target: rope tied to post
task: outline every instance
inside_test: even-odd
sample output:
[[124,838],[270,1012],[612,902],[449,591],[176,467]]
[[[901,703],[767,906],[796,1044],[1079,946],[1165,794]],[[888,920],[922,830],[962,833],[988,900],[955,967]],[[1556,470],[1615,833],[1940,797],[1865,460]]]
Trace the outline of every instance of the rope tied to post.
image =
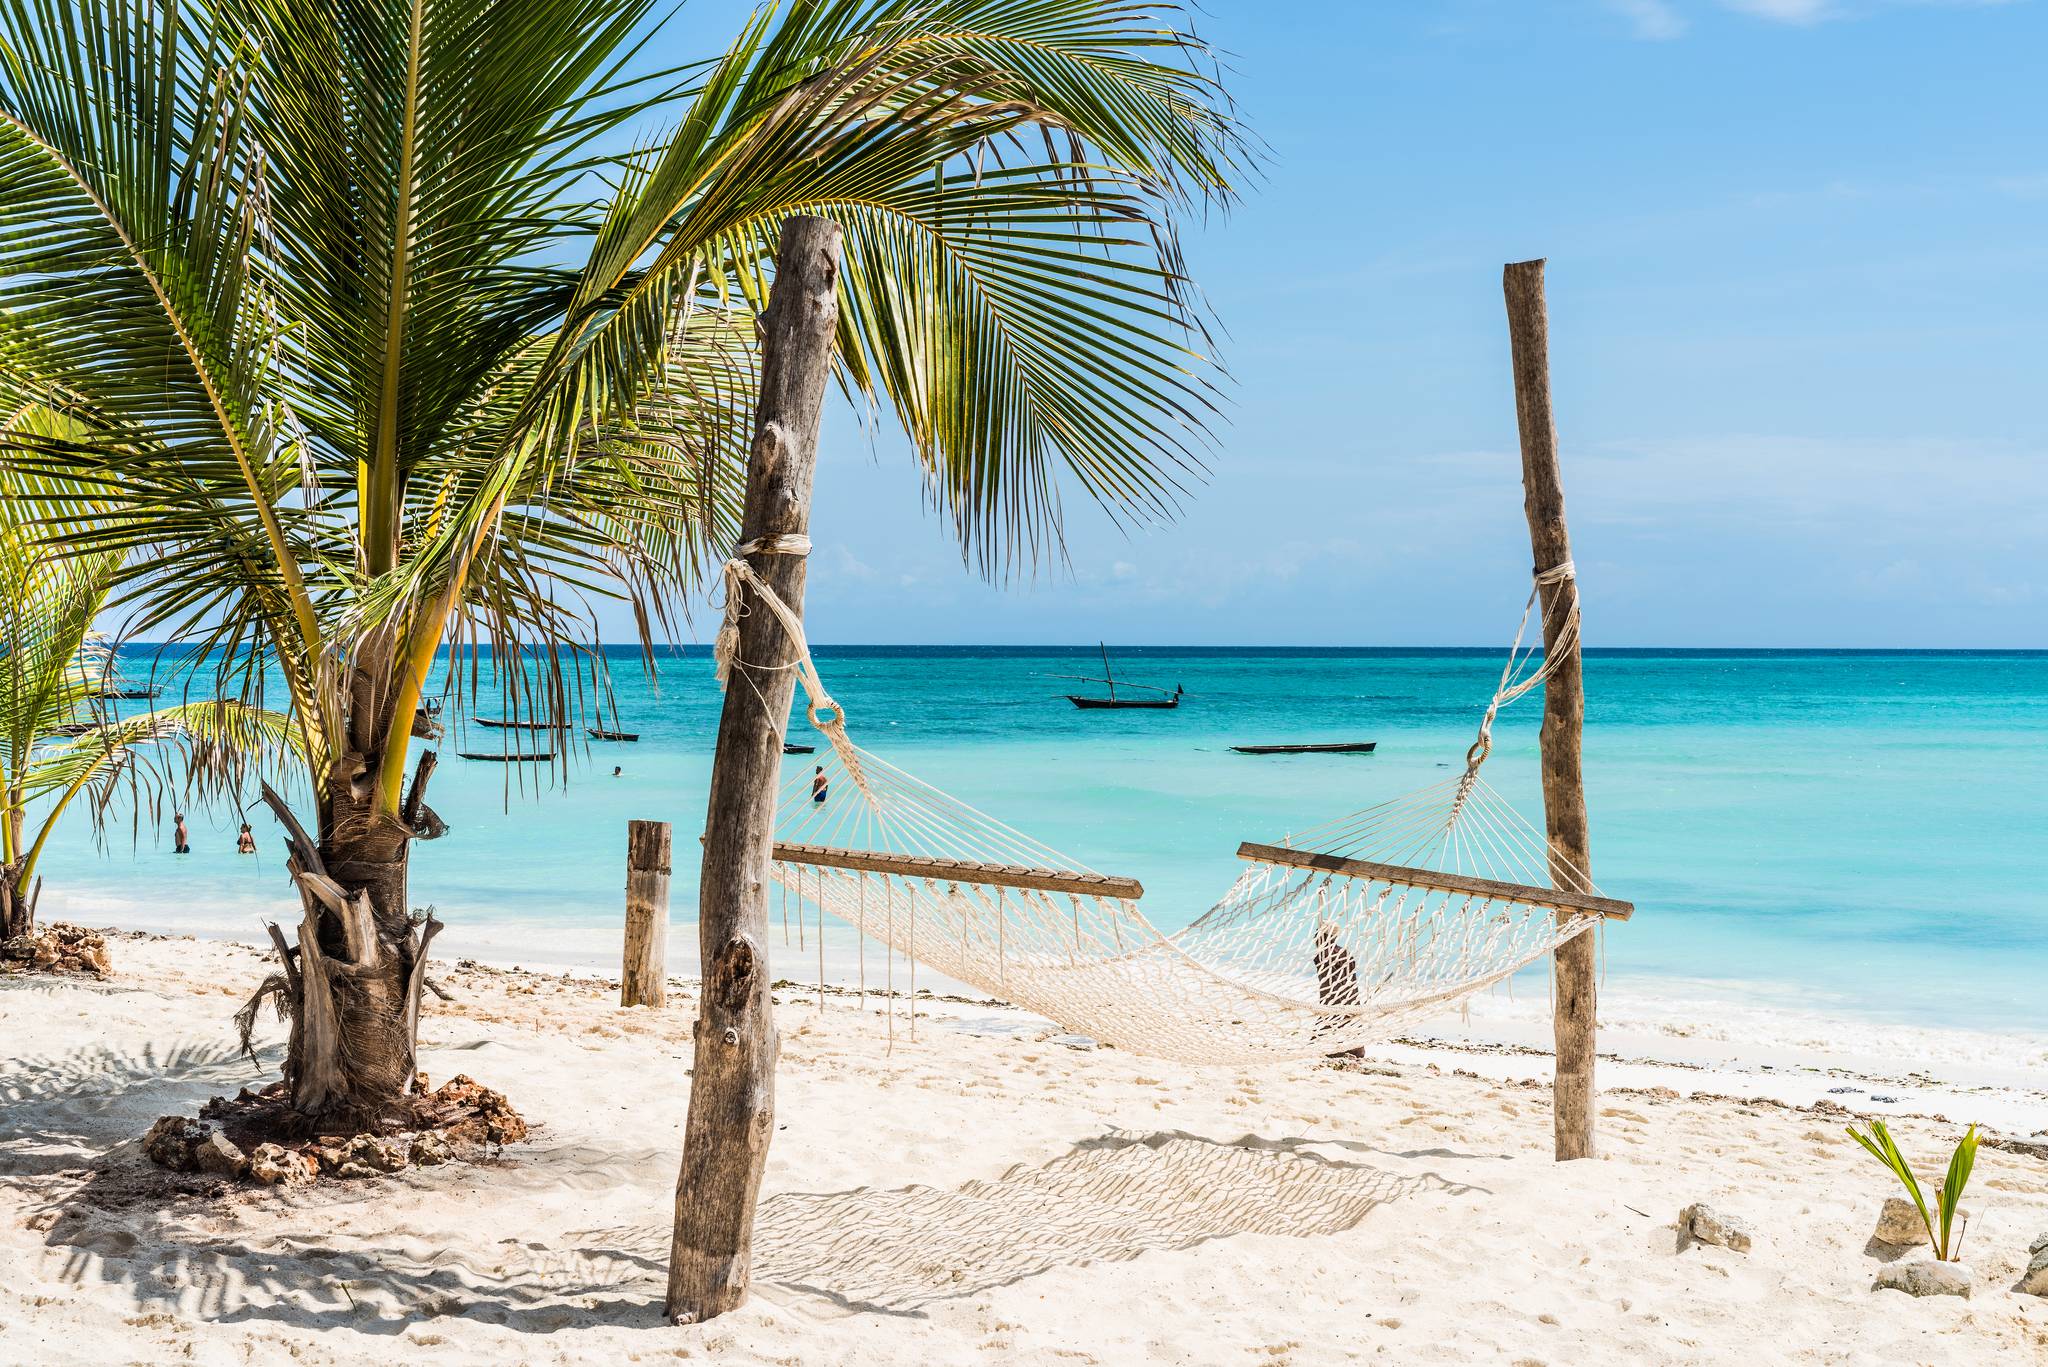
[[1500,679],[1482,718],[1476,739],[1466,755],[1467,768],[1458,799],[1453,802],[1453,820],[1490,752],[1492,728],[1500,710],[1544,683],[1578,649],[1581,619],[1577,592],[1570,593],[1554,649],[1545,649],[1542,665],[1524,673],[1542,642],[1533,642],[1524,650],[1523,643],[1531,617],[1544,590],[1575,580],[1575,563],[1567,560],[1555,566],[1532,572],[1532,585]]
[[[720,689],[725,689],[734,670],[758,668],[794,669],[806,696],[806,714],[811,724],[827,737],[851,778],[864,793],[869,791],[857,752],[845,733],[845,711],[828,693],[817,671],[801,620],[786,602],[761,578],[745,557],[753,553],[807,556],[813,546],[810,538],[801,534],[776,534],[743,541],[723,566],[724,603],[722,624],[714,642],[714,662]],[[739,659],[739,622],[748,610],[744,590],[750,590],[778,621],[794,649],[794,659],[784,664],[763,667]]]
[[726,688],[734,665],[739,663],[739,620],[746,612],[738,586],[749,578],[760,588],[766,599],[780,603],[759,581],[745,557],[755,553],[807,556],[813,547],[809,537],[801,534],[772,534],[748,540],[737,546],[721,569],[725,597],[721,626],[714,640],[714,661],[717,679],[721,692]]

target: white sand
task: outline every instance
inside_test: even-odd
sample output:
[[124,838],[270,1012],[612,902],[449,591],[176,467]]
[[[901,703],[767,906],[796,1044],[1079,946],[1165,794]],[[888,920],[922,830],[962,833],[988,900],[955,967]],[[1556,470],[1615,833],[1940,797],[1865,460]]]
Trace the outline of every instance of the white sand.
[[[450,972],[459,1003],[429,1011],[422,1064],[437,1082],[459,1071],[507,1091],[538,1128],[496,1168],[445,1168],[285,1195],[254,1188],[226,1202],[136,1199],[127,1183],[147,1170],[133,1141],[154,1117],[274,1076],[278,1028],[260,1067],[234,1056],[228,1015],[262,971],[256,950],[219,941],[116,942],[117,981],[102,985],[6,980],[0,997],[0,1364],[265,1363],[1032,1363],[2048,1363],[2048,1300],[2013,1293],[2031,1237],[2048,1229],[2048,1159],[1987,1147],[1980,1156],[1965,1254],[1980,1288],[1971,1302],[1873,1292],[1868,1235],[1890,1179],[1843,1135],[1843,1117],[1713,1096],[1836,1102],[1890,1114],[1905,1149],[1930,1170],[1966,1119],[2021,1137],[2048,1127],[2038,1040],[1959,1047],[1944,1059],[1882,1054],[1883,1033],[1836,1057],[1822,1019],[1775,1039],[1729,1039],[1669,1000],[1609,1023],[1600,1160],[1550,1163],[1546,1058],[1510,1049],[1395,1044],[1359,1072],[1312,1066],[1206,1071],[1051,1042],[1056,1031],[1015,1012],[942,1003],[887,1055],[881,1014],[785,992],[779,1120],[761,1211],[755,1299],[706,1327],[665,1327],[658,1312],[695,1004],[684,992],[664,1011],[621,1011],[600,981]],[[1676,1212],[1700,1199],[1747,1220],[1758,1234],[1752,1253],[1678,1244]],[[1540,1003],[1484,1003],[1461,1031],[1533,1040]]]

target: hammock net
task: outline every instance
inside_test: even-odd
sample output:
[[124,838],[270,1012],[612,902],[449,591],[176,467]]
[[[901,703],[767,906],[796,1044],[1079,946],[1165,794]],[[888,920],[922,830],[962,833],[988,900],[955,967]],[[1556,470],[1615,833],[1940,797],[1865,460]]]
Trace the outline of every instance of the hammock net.
[[[1179,933],[1163,934],[1139,911],[1140,883],[1097,871],[893,766],[850,740],[844,715],[819,679],[795,617],[738,560],[728,567],[728,620],[743,589],[781,618],[798,651],[794,664],[829,752],[813,763],[792,764],[780,797],[772,876],[784,888],[907,958],[1116,1048],[1180,1061],[1245,1064],[1335,1055],[1384,1038],[1507,978],[1578,934],[1631,910],[1549,855],[1545,838],[1479,776],[1497,709],[1542,682],[1560,651],[1532,670],[1517,643],[1461,775],[1271,844],[1243,844],[1244,870],[1223,896]],[[730,631],[722,635],[722,674],[741,664],[729,658]],[[1576,642],[1576,612],[1559,640]]]

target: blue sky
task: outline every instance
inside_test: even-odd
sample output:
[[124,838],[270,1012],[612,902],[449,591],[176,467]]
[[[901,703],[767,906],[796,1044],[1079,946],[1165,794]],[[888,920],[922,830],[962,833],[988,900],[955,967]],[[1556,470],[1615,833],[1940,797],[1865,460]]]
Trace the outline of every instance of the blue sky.
[[[1235,94],[1272,156],[1241,208],[1193,233],[1192,265],[1224,321],[1233,395],[1213,475],[1172,525],[1124,534],[1070,499],[1071,566],[995,590],[965,570],[895,440],[870,444],[845,414],[831,424],[817,491],[811,618],[820,641],[1487,644],[1513,630],[1528,572],[1498,271],[1503,261],[1548,256],[1555,389],[1590,640],[1596,645],[2048,646],[2048,426],[2040,400],[2048,336],[2048,106],[2039,93],[2048,4],[2016,0],[1385,0],[1367,4],[1211,2],[1199,27],[1233,57]],[[673,31],[683,50],[729,30],[740,5],[696,4]]]

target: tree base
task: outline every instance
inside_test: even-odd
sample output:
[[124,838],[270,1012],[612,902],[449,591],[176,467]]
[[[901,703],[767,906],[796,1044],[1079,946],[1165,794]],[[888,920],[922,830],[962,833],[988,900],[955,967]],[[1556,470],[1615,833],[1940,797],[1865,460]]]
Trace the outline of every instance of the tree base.
[[293,1109],[284,1083],[207,1102],[196,1119],[176,1115],[159,1118],[142,1142],[145,1155],[158,1165],[178,1173],[202,1173],[274,1186],[298,1185],[318,1180],[353,1180],[388,1175],[410,1167],[494,1160],[505,1145],[527,1138],[528,1126],[503,1095],[460,1075],[430,1093],[421,1074],[411,1095],[387,1110],[388,1123],[376,1131],[342,1132],[319,1129]]
[[43,973],[56,975],[106,978],[112,971],[105,939],[99,932],[63,922],[53,922],[34,927],[26,933],[0,942],[0,973]]

